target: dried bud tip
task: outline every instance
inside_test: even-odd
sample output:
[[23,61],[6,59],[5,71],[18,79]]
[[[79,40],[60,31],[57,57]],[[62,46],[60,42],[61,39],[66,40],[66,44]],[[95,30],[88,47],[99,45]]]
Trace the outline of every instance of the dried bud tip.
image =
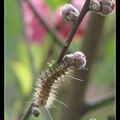
[[75,21],[79,14],[79,12],[75,7],[70,4],[67,4],[61,8],[60,11],[60,16],[66,21],[73,21],[71,22]]

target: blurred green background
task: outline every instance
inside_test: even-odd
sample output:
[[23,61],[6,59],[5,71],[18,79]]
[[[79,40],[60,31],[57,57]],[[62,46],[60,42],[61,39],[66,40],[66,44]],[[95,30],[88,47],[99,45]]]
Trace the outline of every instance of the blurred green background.
[[[5,120],[16,120],[25,114],[26,111],[29,106],[32,99],[33,90],[34,84],[34,78],[33,73],[31,69],[31,61],[29,57],[29,53],[25,39],[23,36],[23,25],[21,11],[20,6],[20,2],[16,0],[6,0],[5,3],[5,115]],[[104,31],[104,36],[102,46],[100,49],[100,53],[98,56],[97,60],[94,64],[91,75],[86,97],[87,101],[91,102],[99,99],[99,96],[103,96],[107,94],[115,93],[115,79],[116,81],[115,70],[115,57],[116,59],[115,52],[116,45],[115,38],[115,10],[112,14],[106,17]],[[31,52],[33,56],[33,64],[35,71],[39,74],[47,68],[47,61],[48,62],[50,62],[53,58],[55,61],[62,47],[57,44],[49,33],[47,33],[45,37],[44,42],[42,45],[31,43]],[[87,114],[83,116],[82,120],[88,120],[88,118],[97,118],[97,120],[106,120],[106,116],[115,114],[115,103],[113,103],[113,104],[95,111],[91,111],[87,113]],[[48,4],[52,11],[55,11],[59,5],[63,5],[65,3],[70,1],[67,0],[61,0],[57,1],[55,0],[49,1],[51,0],[46,0],[47,5]],[[80,41],[75,41],[71,44],[70,48],[75,51],[79,49],[82,42],[82,37]],[[44,113],[40,115],[40,120],[45,120],[46,118]],[[54,46],[54,49],[52,50],[52,54],[49,53],[51,46]],[[37,120],[38,119],[33,116],[29,119],[33,120]],[[46,64],[44,65],[45,60]],[[27,103],[24,102],[29,102]]]

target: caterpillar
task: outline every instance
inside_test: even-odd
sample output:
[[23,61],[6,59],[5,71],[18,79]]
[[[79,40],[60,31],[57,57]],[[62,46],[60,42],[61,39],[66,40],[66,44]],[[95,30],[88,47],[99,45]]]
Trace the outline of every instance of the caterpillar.
[[84,54],[82,52],[78,51],[72,54],[69,54],[65,55],[61,63],[62,64],[57,65],[55,61],[52,60],[50,65],[49,63],[49,69],[46,71],[41,75],[40,76],[36,82],[35,86],[35,90],[36,90],[34,94],[33,103],[38,104],[39,106],[47,108],[47,109],[51,107],[53,103],[54,99],[55,100],[61,103],[67,107],[64,103],[61,102],[56,99],[56,94],[57,94],[59,89],[61,85],[64,81],[66,76],[69,75],[71,78],[72,76],[72,75],[70,76],[70,72],[68,72],[72,69],[81,69],[85,67],[86,63],[86,58]]

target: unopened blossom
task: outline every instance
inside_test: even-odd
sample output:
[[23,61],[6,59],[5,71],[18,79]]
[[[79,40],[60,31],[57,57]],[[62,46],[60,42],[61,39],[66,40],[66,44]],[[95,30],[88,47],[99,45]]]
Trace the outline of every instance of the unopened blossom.
[[78,51],[73,54],[73,58],[72,58],[74,62],[74,66],[78,68],[79,69],[81,69],[85,67],[86,63],[86,57],[82,52]]
[[64,20],[69,21],[75,21],[75,20],[78,16],[79,15],[79,11],[72,5],[70,4],[66,4],[65,6],[61,8],[60,13],[60,15]]
[[74,68],[80,69],[84,68],[86,64],[86,56],[80,51],[78,51],[72,54],[68,54],[64,56],[63,60],[66,61],[67,61],[67,63],[71,66],[76,67]]
[[[65,19],[64,21],[60,15],[60,11],[63,6],[64,5],[60,6],[56,9],[54,14],[53,15],[52,19],[53,23],[57,29],[66,40],[66,36],[67,38],[69,34],[71,29],[72,25],[70,22],[66,22]],[[81,37],[82,39],[82,35],[83,36],[87,26],[90,14],[92,13],[88,12],[85,16],[83,21],[82,21],[75,34],[74,39],[75,37],[74,41],[76,40],[80,40]],[[71,3],[78,11],[82,11],[81,10],[84,4],[85,0],[72,0]]]
[[102,15],[108,15],[112,13],[114,9],[115,5],[115,2],[112,0],[100,0],[101,7],[101,11],[100,11]]
[[92,11],[99,14],[103,15],[103,16],[111,14],[113,12],[115,4],[113,0],[91,0],[90,2],[90,6],[89,7],[91,10]]

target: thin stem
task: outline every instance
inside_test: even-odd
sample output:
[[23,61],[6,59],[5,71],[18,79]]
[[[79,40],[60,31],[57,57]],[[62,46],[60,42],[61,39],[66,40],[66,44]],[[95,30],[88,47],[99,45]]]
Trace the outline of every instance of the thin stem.
[[[92,66],[95,61],[97,57],[98,53],[102,40],[102,35],[104,23],[104,17],[97,15],[93,13],[90,17],[88,23],[87,29],[86,29],[84,38],[82,46],[81,45],[80,50],[86,55],[87,61],[86,68],[90,69],[89,70],[89,72],[87,71],[78,71],[77,74],[76,73],[76,71],[74,71],[73,75],[78,75],[77,76],[77,77],[84,80],[85,81],[81,84],[78,84],[69,86],[69,89],[66,91],[65,96],[66,94],[65,100],[67,104],[69,107],[69,111],[62,108],[60,115],[60,119],[58,120],[71,120],[75,119],[76,120],[80,120],[81,118],[80,111],[84,109],[84,105],[85,99],[84,99],[86,91],[86,89],[88,85],[90,79],[89,79],[92,68]],[[86,51],[86,49],[92,42],[93,42],[93,43],[89,49],[89,50]],[[76,98],[74,99],[69,99],[71,98]],[[94,43],[93,41],[94,40]]]
[[62,50],[57,59],[57,63],[59,64],[63,58],[72,40],[78,28],[84,17],[89,10],[89,6],[88,8],[90,0],[86,0],[86,2],[85,2],[80,14],[78,17],[78,18],[74,24],[74,25],[71,30],[67,39],[62,49]]
[[108,96],[104,98],[100,99],[102,100],[97,101],[92,104],[85,104],[84,110],[80,112],[81,115],[87,113],[88,111],[97,109],[101,107],[105,107],[103,106],[110,104],[110,102],[113,102],[115,98],[115,96],[113,95],[109,95],[111,96]]
[[32,114],[32,110],[31,112],[33,106],[32,102],[29,108],[24,116],[24,118],[23,116],[21,120],[25,120],[29,119]]

